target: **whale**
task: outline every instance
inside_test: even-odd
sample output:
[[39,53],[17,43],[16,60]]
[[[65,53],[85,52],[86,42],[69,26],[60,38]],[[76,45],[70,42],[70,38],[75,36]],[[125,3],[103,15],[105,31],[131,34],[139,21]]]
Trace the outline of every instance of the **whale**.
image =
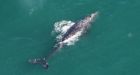
[[73,25],[68,29],[66,33],[62,35],[62,38],[57,41],[53,47],[53,48],[48,55],[43,58],[41,58],[29,59],[28,62],[32,64],[40,64],[43,68],[48,69],[49,65],[48,64],[48,60],[58,51],[65,46],[65,44],[69,41],[73,39],[71,38],[77,37],[76,34],[80,34],[77,36],[79,37],[85,33],[89,28],[92,24],[90,23],[94,22],[98,14],[98,11],[97,11],[93,13],[92,13],[81,20],[75,23],[73,24],[75,25]]

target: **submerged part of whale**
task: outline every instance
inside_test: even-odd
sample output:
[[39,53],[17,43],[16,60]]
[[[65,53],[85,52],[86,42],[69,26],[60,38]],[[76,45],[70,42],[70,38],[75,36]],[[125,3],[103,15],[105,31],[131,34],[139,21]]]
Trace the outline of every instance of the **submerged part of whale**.
[[96,17],[98,14],[98,12],[95,12],[81,20],[75,23],[71,21],[65,21],[65,20],[58,22],[56,22],[54,26],[55,26],[55,27],[54,31],[59,34],[58,35],[56,38],[57,42],[56,40],[56,43],[50,53],[44,58],[29,59],[28,62],[34,64],[40,64],[46,69],[48,69],[48,60],[59,50],[65,45],[72,45],[77,41],[78,41],[80,36],[90,27],[91,23],[91,22],[95,21]]

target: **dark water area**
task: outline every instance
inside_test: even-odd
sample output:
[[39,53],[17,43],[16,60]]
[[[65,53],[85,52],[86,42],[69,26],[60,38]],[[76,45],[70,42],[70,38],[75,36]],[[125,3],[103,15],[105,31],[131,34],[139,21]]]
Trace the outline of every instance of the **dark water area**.
[[[140,68],[140,58],[139,60],[140,54],[140,20],[139,16],[140,16],[140,0],[101,0],[103,1],[97,0],[13,0],[1,0],[0,3],[0,74],[3,75],[140,75],[139,66]],[[41,57],[46,56],[51,49],[54,44],[55,36],[52,36],[51,33],[52,32],[54,23],[58,21],[65,20],[77,21],[90,14],[97,11],[98,11],[99,15],[95,22],[92,25],[88,32],[73,46],[66,47],[62,49],[50,59],[49,63],[50,67],[46,72],[41,66],[29,64],[27,61],[30,58]]]

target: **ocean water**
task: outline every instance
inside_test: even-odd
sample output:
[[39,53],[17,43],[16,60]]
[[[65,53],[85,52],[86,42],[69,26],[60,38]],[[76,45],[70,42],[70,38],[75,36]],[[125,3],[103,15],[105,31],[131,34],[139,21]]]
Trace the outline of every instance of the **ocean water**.
[[[140,16],[140,0],[13,0],[0,0],[0,74],[3,75],[140,75],[139,66],[140,68],[140,58],[139,60],[140,54],[140,20],[139,16]],[[49,65],[50,65],[48,70],[43,69],[40,65],[36,65],[30,64],[26,61],[30,58],[42,57],[47,55],[52,48],[54,44],[55,40],[55,36],[51,35],[55,22],[63,20],[79,21],[86,16],[97,11],[99,12],[99,16],[85,35],[81,37],[79,41],[73,46],[64,47],[49,60]]]

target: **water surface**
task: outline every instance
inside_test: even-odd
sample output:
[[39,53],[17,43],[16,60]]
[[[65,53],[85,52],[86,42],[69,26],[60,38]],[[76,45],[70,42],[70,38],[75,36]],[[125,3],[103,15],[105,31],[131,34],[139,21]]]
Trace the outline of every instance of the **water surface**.
[[[139,60],[140,54],[140,23],[139,18],[140,14],[140,0],[101,0],[103,1],[97,0],[13,0],[1,0],[0,3],[0,60],[1,58],[0,65],[0,73],[3,75],[139,75],[140,59]],[[69,20],[76,21],[81,19],[85,16],[99,10],[100,14],[95,23],[93,23],[89,31],[73,46],[65,47],[59,52],[49,61],[50,67],[47,71],[43,69],[39,66],[32,65],[27,62],[28,58],[41,57],[45,56],[51,50],[55,40],[54,41],[55,36],[51,36],[51,32],[53,29],[53,24],[58,21],[63,20]]]

